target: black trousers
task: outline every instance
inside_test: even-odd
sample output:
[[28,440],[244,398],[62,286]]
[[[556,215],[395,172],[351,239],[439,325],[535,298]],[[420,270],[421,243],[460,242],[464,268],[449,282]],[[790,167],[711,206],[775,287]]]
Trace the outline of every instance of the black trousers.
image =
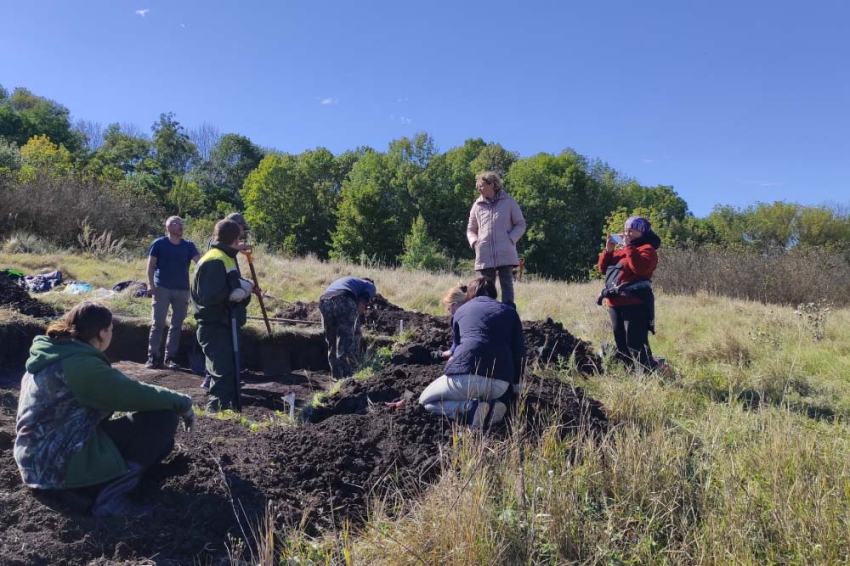
[[617,358],[623,362],[629,367],[634,367],[638,364],[647,370],[651,370],[654,365],[652,354],[648,339],[649,331],[649,311],[645,304],[616,307],[609,307],[608,309],[617,349]]
[[[165,458],[173,447],[176,428],[179,421],[178,415],[171,410],[130,413],[117,419],[104,421],[100,426],[112,439],[125,461],[135,462],[145,470]],[[98,493],[111,482],[81,488],[62,490],[38,490],[42,493],[58,500],[76,512],[87,512]]]
[[126,461],[132,461],[146,469],[164,459],[172,449],[179,419],[178,415],[173,410],[161,410],[130,413],[119,418],[103,422],[100,426],[111,438]]

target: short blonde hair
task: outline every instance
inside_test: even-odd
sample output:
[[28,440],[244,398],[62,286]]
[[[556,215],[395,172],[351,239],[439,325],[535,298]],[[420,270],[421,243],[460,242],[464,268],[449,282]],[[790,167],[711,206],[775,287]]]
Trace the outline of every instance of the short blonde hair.
[[476,175],[476,186],[479,180],[485,180],[489,183],[494,184],[494,191],[497,192],[503,190],[503,183],[498,173],[491,171],[486,171],[480,173]]
[[466,302],[467,285],[459,282],[457,285],[449,289],[441,300],[441,304],[446,308],[448,308],[450,304],[455,303],[460,306]]

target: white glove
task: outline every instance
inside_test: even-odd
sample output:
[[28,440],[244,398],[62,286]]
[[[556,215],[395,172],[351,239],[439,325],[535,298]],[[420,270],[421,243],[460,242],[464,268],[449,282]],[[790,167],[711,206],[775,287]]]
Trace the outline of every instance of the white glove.
[[231,292],[229,296],[229,300],[235,302],[240,302],[244,300],[249,297],[253,290],[253,283],[244,279],[240,279],[240,288],[235,289]]
[[195,426],[196,418],[193,408],[190,408],[188,411],[180,415],[182,422],[184,431],[189,432],[193,431]]

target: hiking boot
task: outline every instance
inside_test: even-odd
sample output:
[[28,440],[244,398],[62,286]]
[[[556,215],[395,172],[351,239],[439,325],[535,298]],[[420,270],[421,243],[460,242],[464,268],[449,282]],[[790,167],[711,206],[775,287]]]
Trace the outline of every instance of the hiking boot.
[[497,424],[503,421],[506,413],[507,413],[507,407],[504,402],[496,401],[493,405],[490,411],[490,425]]
[[489,403],[475,401],[474,404],[473,409],[472,419],[470,425],[473,428],[483,428],[488,415],[490,411],[490,407]]
[[171,370],[177,370],[181,369],[181,366],[172,358],[168,358],[168,356],[165,360],[165,367]]
[[163,366],[161,361],[153,356],[149,356],[145,365],[145,369],[161,369]]

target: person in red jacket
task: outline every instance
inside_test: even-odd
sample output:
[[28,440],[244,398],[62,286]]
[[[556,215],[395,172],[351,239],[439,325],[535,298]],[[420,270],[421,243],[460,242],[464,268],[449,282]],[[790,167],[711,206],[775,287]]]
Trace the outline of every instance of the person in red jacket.
[[606,284],[598,303],[604,298],[607,304],[617,350],[617,358],[630,367],[637,367],[652,370],[655,366],[648,338],[650,331],[654,333],[654,297],[651,280],[658,263],[657,249],[661,246],[660,238],[652,231],[649,221],[641,217],[630,217],[625,223],[621,247],[617,248],[617,242],[609,235],[603,252],[598,259],[598,270],[606,276]]

